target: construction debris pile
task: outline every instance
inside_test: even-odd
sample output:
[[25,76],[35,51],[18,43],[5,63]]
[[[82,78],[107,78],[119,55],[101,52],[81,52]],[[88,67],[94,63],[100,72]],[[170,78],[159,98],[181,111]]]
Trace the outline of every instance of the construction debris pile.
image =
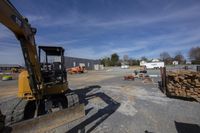
[[200,102],[200,73],[196,72],[186,71],[173,72],[169,71],[171,72],[167,72],[167,91],[169,95],[173,96],[177,96],[189,98],[193,98],[198,101]]

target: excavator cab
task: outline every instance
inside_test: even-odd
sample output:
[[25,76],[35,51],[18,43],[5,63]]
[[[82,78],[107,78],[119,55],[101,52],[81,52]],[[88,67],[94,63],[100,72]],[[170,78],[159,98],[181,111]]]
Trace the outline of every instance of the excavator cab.
[[41,71],[44,82],[44,84],[57,84],[67,82],[66,69],[65,71],[64,60],[64,49],[61,47],[42,46],[39,46],[39,59],[41,66]]

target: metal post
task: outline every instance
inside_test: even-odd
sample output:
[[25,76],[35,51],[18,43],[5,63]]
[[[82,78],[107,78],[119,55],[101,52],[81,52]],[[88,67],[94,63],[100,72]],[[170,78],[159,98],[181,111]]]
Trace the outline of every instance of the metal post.
[[164,91],[164,94],[166,94],[167,85],[166,72],[166,67],[163,67],[163,83],[164,89],[163,87]]
[[46,52],[45,51],[46,59],[46,69],[49,70],[48,61],[48,57]]
[[160,69],[161,77],[161,81],[162,79],[161,84],[162,90],[164,94],[166,94],[166,90],[167,86],[166,81],[166,67],[161,67]]
[[200,72],[200,66],[196,66],[197,73],[198,72]]

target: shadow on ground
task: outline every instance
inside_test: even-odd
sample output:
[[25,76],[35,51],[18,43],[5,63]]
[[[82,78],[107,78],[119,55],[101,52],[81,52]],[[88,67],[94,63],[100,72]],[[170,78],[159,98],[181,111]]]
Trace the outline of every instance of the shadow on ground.
[[200,126],[196,124],[185,123],[177,122],[175,120],[174,124],[175,122],[176,129],[178,133],[200,133]]
[[[86,119],[82,122],[68,131],[67,133],[73,133],[81,131],[81,133],[90,133],[92,131],[100,124],[116,111],[120,105],[121,104],[115,101],[110,97],[104,93],[102,92],[96,91],[98,92],[94,92],[91,94],[87,94],[89,93],[95,89],[98,89],[102,87],[98,85],[93,85],[95,86],[90,86],[82,89],[76,90],[74,91],[81,97],[80,102],[84,103],[86,106],[89,102],[89,100],[95,97],[97,97],[103,100],[107,105],[107,106],[98,110],[97,113],[93,114],[93,115]],[[93,108],[90,108],[86,110],[86,115],[90,112]],[[86,126],[94,122],[95,121],[94,125],[91,126],[86,129]]]

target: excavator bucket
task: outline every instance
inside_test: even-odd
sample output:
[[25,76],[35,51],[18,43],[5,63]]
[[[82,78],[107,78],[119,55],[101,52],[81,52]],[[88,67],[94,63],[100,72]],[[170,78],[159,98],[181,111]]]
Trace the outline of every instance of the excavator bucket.
[[47,132],[55,128],[71,122],[81,118],[85,116],[85,113],[84,104],[80,104],[69,108],[65,109],[52,113],[28,120],[17,123],[10,126],[10,129],[12,133],[26,133],[27,131],[31,133],[40,133]]

